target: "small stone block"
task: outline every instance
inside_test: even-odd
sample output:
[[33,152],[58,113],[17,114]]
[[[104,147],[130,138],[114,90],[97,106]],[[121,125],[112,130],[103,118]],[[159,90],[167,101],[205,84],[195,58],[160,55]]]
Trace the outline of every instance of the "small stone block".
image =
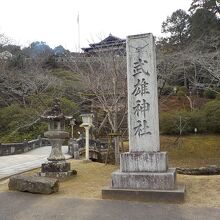
[[137,189],[158,190],[170,190],[175,188],[176,175],[176,171],[173,167],[173,169],[168,169],[168,171],[163,173],[151,172],[144,172],[128,173],[124,172],[116,171],[112,173],[112,188],[117,189]]
[[120,168],[121,172],[166,172],[168,168],[168,159],[167,152],[128,152],[126,153],[122,153],[120,157]]
[[83,163],[91,163],[93,161],[89,159],[90,160],[87,159],[82,160]]
[[185,186],[183,186],[177,185],[175,189],[171,190],[147,190],[127,189],[122,189],[104,188],[102,191],[102,199],[106,199],[125,200],[131,201],[148,202],[162,202],[175,203],[179,203],[184,202],[185,192]]
[[54,178],[63,179],[77,174],[77,171],[75,170],[69,170],[71,171],[63,172],[41,172],[40,171],[39,176],[43,177],[47,177]]
[[15,190],[25,192],[35,193],[42,194],[50,194],[56,192],[58,192],[59,188],[59,181],[57,180],[58,179],[35,176],[15,175],[17,176],[14,176],[10,177],[8,186],[9,188],[9,190]]

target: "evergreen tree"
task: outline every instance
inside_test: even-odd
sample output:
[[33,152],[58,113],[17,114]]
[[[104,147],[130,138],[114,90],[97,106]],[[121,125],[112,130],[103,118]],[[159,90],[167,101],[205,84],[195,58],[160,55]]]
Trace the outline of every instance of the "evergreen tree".
[[165,33],[169,33],[170,35],[170,37],[168,39],[169,43],[171,43],[177,45],[179,44],[182,45],[186,43],[189,36],[189,28],[190,24],[189,19],[189,15],[183,10],[180,9],[176,11],[169,17],[168,16],[166,20],[162,25],[162,32]]
[[218,16],[219,14],[220,16],[220,1],[212,0],[193,0],[190,7],[189,11],[193,14],[199,9],[207,9],[207,10],[212,12],[213,13]]
[[219,32],[220,30],[220,24],[217,18],[213,12],[208,10],[209,9],[202,8],[201,9],[197,9],[195,13],[191,16],[190,20],[191,24],[191,28],[190,33],[192,39],[197,39],[204,36],[209,35],[214,32]]

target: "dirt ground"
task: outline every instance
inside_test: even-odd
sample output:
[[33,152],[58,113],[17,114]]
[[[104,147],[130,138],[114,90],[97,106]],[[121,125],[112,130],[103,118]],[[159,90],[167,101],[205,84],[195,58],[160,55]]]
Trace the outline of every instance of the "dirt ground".
[[[70,160],[72,168],[73,169],[77,170],[78,174],[60,183],[60,189],[58,193],[50,195],[52,197],[71,197],[101,199],[101,191],[104,186],[110,185],[111,177],[111,173],[118,168],[113,165],[105,165],[101,163],[84,163],[79,160]],[[210,176],[199,176],[177,175],[177,182],[186,186],[186,194],[185,201],[184,205],[196,206],[215,207],[220,208],[220,175]],[[0,181],[0,191],[8,191],[8,179]],[[32,175],[36,173],[40,169],[38,169],[25,173],[28,175]]]

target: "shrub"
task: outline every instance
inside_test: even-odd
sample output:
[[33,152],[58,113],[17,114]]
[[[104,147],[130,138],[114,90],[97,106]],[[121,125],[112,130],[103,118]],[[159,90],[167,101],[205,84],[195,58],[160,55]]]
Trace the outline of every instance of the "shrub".
[[209,102],[204,106],[204,110],[203,110],[206,120],[207,131],[211,133],[220,133],[220,100],[214,100]]
[[73,102],[74,101],[68,99],[64,97],[62,97],[61,99],[60,97],[61,109],[62,110],[64,114],[68,115],[72,115],[76,113],[78,109],[78,108],[77,104]]
[[172,86],[166,86],[162,89],[161,94],[162,95],[169,95],[173,93],[174,91]]
[[194,129],[197,128],[198,132],[199,133],[203,133],[207,131],[207,128],[205,115],[203,111],[202,110],[200,111],[194,111],[189,113],[190,119],[189,124],[190,122],[190,133],[194,133]]
[[160,116],[160,133],[165,134],[169,134],[169,135],[173,134],[177,134],[177,130],[174,125],[173,123],[174,117],[174,115],[170,113],[161,113]]
[[180,91],[184,93],[185,96],[188,92],[188,91],[187,87],[183,86],[182,86],[178,88],[178,92],[180,92]]
[[220,100],[220,94],[216,94],[216,98],[214,99]]
[[[39,135],[43,136],[43,134],[47,129],[47,123],[42,121],[37,122],[32,125],[27,125],[30,124],[39,117],[40,111],[36,111],[38,107],[37,104],[37,99],[34,97],[32,97],[32,103],[33,107],[31,108],[29,107],[25,108],[17,104],[12,104],[4,108],[0,109],[0,131],[1,133],[0,142],[21,142],[25,139],[29,140],[37,138]],[[76,118],[77,106],[74,102],[64,97],[60,99],[61,103],[61,108],[65,115],[71,115],[75,114],[74,116]],[[51,106],[52,99],[47,98],[46,103]]]
[[205,90],[203,94],[204,97],[210,99],[215,99],[216,97],[216,93],[213,91],[209,90]]
[[183,112],[165,113],[161,113],[160,116],[160,132],[163,134],[174,135],[179,134],[180,130],[180,123],[182,130],[182,134],[185,134],[194,133],[194,129],[197,128],[199,133],[202,133],[207,131],[206,121],[204,113],[201,111],[191,112],[181,111]]
[[183,91],[178,91],[177,94],[178,100],[182,100],[180,99],[186,95]]
[[27,119],[27,118],[32,117],[36,114],[34,110],[34,109],[27,108],[23,108],[20,106],[16,104],[13,104],[11,105],[1,109],[0,112],[0,131],[2,132],[6,132],[10,130],[14,130],[19,126],[24,123]]
[[38,137],[38,135],[42,135],[46,128],[47,128],[46,124],[41,121],[37,122],[38,123],[31,125],[33,126],[24,126],[35,119],[34,118],[40,117],[36,113],[35,109],[31,108],[24,108],[20,106],[17,104],[13,104],[11,105],[1,109],[0,112],[0,130],[1,134],[0,141],[3,142],[21,142],[25,139],[34,139]]
[[40,134],[43,137],[44,132],[47,130],[47,123],[43,122],[40,122],[30,127],[23,128],[19,130],[11,131],[4,135],[0,137],[0,142],[5,143],[19,142],[23,142],[25,139],[28,140],[37,139]]
[[190,112],[175,112],[173,113],[161,113],[160,118],[160,132],[163,134],[179,134],[180,132],[180,125],[181,123],[182,133],[183,134],[192,133],[192,128],[190,122]]

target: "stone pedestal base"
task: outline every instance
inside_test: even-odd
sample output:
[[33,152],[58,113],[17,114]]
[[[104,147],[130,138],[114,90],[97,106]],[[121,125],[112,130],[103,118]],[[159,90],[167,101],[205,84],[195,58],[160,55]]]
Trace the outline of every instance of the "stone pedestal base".
[[122,189],[104,188],[102,191],[102,198],[105,199],[126,200],[130,201],[149,202],[160,202],[179,203],[184,202],[185,188],[185,186],[178,186],[178,185],[172,190],[151,190],[131,189]]
[[121,154],[120,159],[120,170],[116,171],[112,173],[112,185],[110,188],[102,190],[102,198],[107,199],[122,199],[140,201],[168,201],[173,202],[184,201],[185,187],[180,187],[176,185],[176,168],[168,168],[168,158],[166,152],[129,152]]
[[66,161],[63,161],[59,162],[51,162],[42,164],[41,169],[41,173],[40,171],[39,176],[49,177],[58,178],[63,178],[78,174],[76,173],[78,172],[74,170],[70,170],[70,163],[64,162]]

